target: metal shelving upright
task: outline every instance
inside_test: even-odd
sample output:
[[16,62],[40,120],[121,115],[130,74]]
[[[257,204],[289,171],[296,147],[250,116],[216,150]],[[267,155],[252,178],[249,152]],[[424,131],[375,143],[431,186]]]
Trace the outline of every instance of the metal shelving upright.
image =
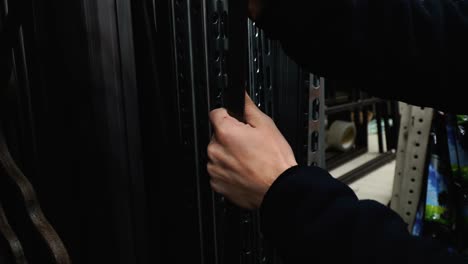
[[[220,196],[211,192],[208,186],[209,178],[205,170],[206,159],[205,148],[211,135],[207,112],[217,107],[223,106],[224,92],[229,84],[230,73],[228,69],[232,53],[230,40],[229,23],[238,22],[230,16],[228,1],[190,1],[172,0],[168,6],[171,11],[167,24],[159,23],[159,29],[163,25],[171,24],[169,32],[171,39],[169,64],[174,68],[164,69],[171,76],[176,89],[173,95],[176,103],[172,106],[178,113],[181,148],[186,157],[187,166],[179,169],[186,178],[181,205],[186,203],[192,211],[186,211],[187,217],[183,217],[184,213],[171,211],[177,220],[173,222],[165,221],[164,223],[175,228],[189,219],[191,224],[184,227],[184,232],[189,235],[181,246],[193,244],[198,240],[201,248],[193,248],[185,255],[179,255],[175,258],[187,259],[199,263],[277,263],[273,249],[269,248],[262,240],[259,215],[255,212],[248,212],[237,208]],[[323,118],[323,109],[320,105],[321,88],[310,74],[303,71],[284,54],[279,44],[266,38],[261,30],[255,27],[254,23],[246,20],[244,24],[248,33],[248,55],[245,59],[248,64],[248,90],[252,98],[262,110],[273,118],[292,145],[298,159],[304,164],[322,164],[320,153],[323,149],[323,133],[319,133],[321,128],[320,123]],[[176,242],[171,240],[168,251],[161,254],[173,255]],[[165,17],[156,12],[156,18]],[[284,98],[289,93],[289,101]],[[168,237],[174,234],[166,233]]]

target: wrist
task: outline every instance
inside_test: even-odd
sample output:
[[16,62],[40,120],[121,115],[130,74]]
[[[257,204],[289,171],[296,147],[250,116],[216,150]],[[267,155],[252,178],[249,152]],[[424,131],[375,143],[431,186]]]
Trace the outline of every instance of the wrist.
[[284,170],[280,170],[282,171],[274,177],[265,187],[259,194],[257,202],[255,205],[256,208],[260,208],[271,187],[274,185],[277,180],[283,176],[289,174],[293,171],[299,166],[295,160],[294,161],[294,162],[287,163],[287,165],[283,166]]
[[293,159],[290,160],[285,162],[284,163],[280,168],[279,171],[280,173],[276,176],[278,177],[288,170],[293,167],[298,166],[298,164],[294,157]]
[[279,166],[278,166],[272,178],[270,178],[267,184],[268,190],[274,182],[282,175],[287,171],[293,167],[298,166],[298,165],[295,159],[291,160],[286,162],[284,162]]

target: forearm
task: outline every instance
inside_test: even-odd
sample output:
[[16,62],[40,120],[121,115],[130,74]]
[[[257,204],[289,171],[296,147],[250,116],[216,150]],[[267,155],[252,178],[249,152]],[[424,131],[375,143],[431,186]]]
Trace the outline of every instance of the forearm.
[[372,201],[359,201],[351,190],[345,185],[332,178],[326,171],[318,168],[297,167],[288,171],[277,180],[268,191],[261,209],[262,217],[262,229],[266,238],[272,242],[277,249],[285,264],[294,263],[363,263],[464,263],[455,256],[450,256],[447,249],[432,241],[428,241],[413,237],[406,231],[406,225],[398,215],[384,206]]

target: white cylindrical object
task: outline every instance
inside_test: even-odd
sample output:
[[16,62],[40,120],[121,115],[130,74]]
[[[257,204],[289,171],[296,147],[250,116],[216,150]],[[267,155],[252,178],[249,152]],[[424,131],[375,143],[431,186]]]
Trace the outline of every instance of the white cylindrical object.
[[347,151],[353,147],[355,142],[356,136],[356,125],[352,122],[337,120],[332,123],[329,128],[327,132],[326,138],[326,142],[328,147],[342,151]]

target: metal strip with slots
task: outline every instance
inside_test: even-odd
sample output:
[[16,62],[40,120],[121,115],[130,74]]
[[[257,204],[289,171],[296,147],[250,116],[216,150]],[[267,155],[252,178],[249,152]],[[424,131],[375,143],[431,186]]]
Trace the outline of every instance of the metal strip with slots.
[[[216,45],[208,45],[209,40],[212,35],[208,28],[208,17],[216,8],[215,2],[213,8],[208,8],[207,2],[198,0],[186,1],[172,0],[172,28],[174,48],[173,53],[173,58],[175,62],[175,77],[179,110],[179,132],[181,139],[184,159],[187,165],[186,172],[193,171],[193,175],[187,174],[183,191],[186,205],[192,209],[180,215],[191,220],[191,224],[184,227],[186,232],[190,232],[193,236],[187,238],[187,242],[183,245],[188,247],[190,243],[199,243],[200,253],[192,249],[189,253],[195,263],[216,263],[218,258],[216,250],[218,247],[216,237],[205,237],[204,232],[209,233],[208,229],[214,230],[216,226],[208,227],[208,221],[204,221],[203,213],[205,209],[204,205],[205,198],[202,194],[205,189],[202,185],[208,177],[205,169],[206,157],[203,145],[208,144],[209,134],[207,119],[209,107],[208,92],[210,87],[216,86],[209,82],[208,63],[210,59],[209,49]],[[219,70],[216,74],[219,79],[224,68],[221,64],[222,59],[218,58]],[[214,196],[206,197],[211,205],[215,204]],[[207,248],[206,244],[214,244],[214,249]],[[214,222],[213,216],[206,219]],[[218,19],[211,24],[218,24]]]
[[[249,51],[249,89],[252,99],[260,109],[268,115],[273,116],[273,99],[272,90],[274,85],[272,73],[270,72],[273,67],[273,58],[271,50],[269,48],[265,49],[265,46],[269,47],[271,40],[267,39],[259,28],[255,26],[255,23],[249,20],[247,25],[248,29]],[[245,257],[242,263],[255,263],[255,260],[261,259],[265,262],[271,259],[272,252],[264,247],[264,242],[261,237],[260,228],[260,217],[257,211],[251,218],[253,222],[252,237],[253,241],[243,247],[247,249],[243,254]]]
[[[224,78],[227,78],[227,67],[226,63],[228,46],[226,39],[225,29],[227,10],[225,1],[211,0],[206,0],[204,8],[206,13],[205,18],[205,29],[206,35],[205,42],[207,62],[207,77],[209,89],[208,94],[208,104],[209,110],[223,106],[224,91],[227,85]],[[225,233],[227,212],[226,203],[224,197],[212,192],[213,219],[214,229],[215,258],[214,263],[223,263],[226,254],[224,250],[227,234]]]
[[209,64],[211,67],[209,74],[211,83],[210,84],[211,89],[210,91],[212,104],[211,105],[212,108],[222,107],[223,103],[224,91],[227,86],[227,67],[226,62],[228,54],[227,51],[228,48],[227,37],[225,33],[226,29],[227,9],[225,1],[209,0],[206,5],[208,24],[207,32],[208,44],[207,42],[208,50]]
[[[248,65],[248,29],[246,9],[241,7],[245,4],[238,1],[214,0],[207,2],[207,33],[206,44],[207,50],[210,86],[210,109],[222,106],[226,107],[230,113],[239,120],[243,120],[244,100],[244,93],[247,83]],[[254,263],[259,251],[259,243],[258,219],[257,214],[237,208],[218,195],[215,195],[215,212],[216,236],[217,254],[216,261],[220,263]],[[239,22],[244,19],[245,23]]]
[[400,198],[401,184],[405,162],[405,158],[406,148],[408,140],[408,135],[409,127],[411,116],[411,108],[408,104],[400,103],[400,125],[397,150],[395,171],[391,203],[391,207],[394,211],[398,212],[400,207]]
[[[213,102],[212,89],[218,89],[211,80],[214,75],[212,68],[212,64],[223,64],[219,58],[214,57],[221,52],[215,52],[213,47],[217,47],[213,29],[213,25],[219,22],[212,19],[214,14],[217,13],[217,2],[209,0],[200,0],[196,3],[200,10],[193,12],[201,16],[201,28],[199,32],[203,36],[196,53],[202,55],[202,59],[203,67],[198,67],[196,74],[202,76],[197,76],[198,92],[198,100],[204,111],[200,110],[200,114],[206,117],[198,120],[206,120],[206,124],[200,123],[199,126],[200,131],[199,136],[202,144],[207,144],[212,134],[211,126],[207,117],[208,112],[212,109],[212,105],[217,105]],[[200,166],[199,189],[204,195],[200,194],[200,201],[206,204],[204,211],[205,216],[202,219],[202,227],[206,233],[203,237],[203,243],[211,244],[211,247],[205,247],[204,260],[207,263],[217,264],[221,262],[222,255],[221,250],[222,239],[219,230],[223,225],[218,222],[218,216],[223,215],[222,208],[225,200],[211,190],[210,186],[205,184],[204,179],[208,179],[209,176],[204,166]],[[208,159],[204,149],[200,152],[202,157],[199,162],[206,164]]]
[[324,109],[323,105],[324,101],[324,95],[325,79],[316,75],[311,75],[310,79],[309,108],[308,149],[308,165],[313,165],[325,168],[325,152],[324,123]]
[[395,173],[395,179],[394,188],[392,196],[391,208],[395,210],[403,219],[408,225],[408,229],[411,230],[413,225],[421,194],[425,170],[429,136],[433,117],[434,110],[430,108],[423,108],[409,105],[408,110],[403,111],[400,133],[401,137],[397,153],[397,161]]
[[244,121],[244,103],[245,91],[247,83],[247,72],[248,68],[247,59],[248,49],[247,40],[248,36],[247,27],[247,1],[232,1],[228,1],[228,20],[227,31],[229,51],[228,50],[227,67],[228,74],[227,82],[228,84],[224,93],[224,105],[230,114],[239,120]]
[[269,116],[274,116],[273,107],[273,93],[272,93],[274,82],[272,72],[274,66],[273,53],[271,47],[271,41],[265,37],[263,31],[256,27],[255,22],[250,21],[248,22],[249,54],[249,70],[250,74],[249,83],[250,93],[252,98],[259,108]]

